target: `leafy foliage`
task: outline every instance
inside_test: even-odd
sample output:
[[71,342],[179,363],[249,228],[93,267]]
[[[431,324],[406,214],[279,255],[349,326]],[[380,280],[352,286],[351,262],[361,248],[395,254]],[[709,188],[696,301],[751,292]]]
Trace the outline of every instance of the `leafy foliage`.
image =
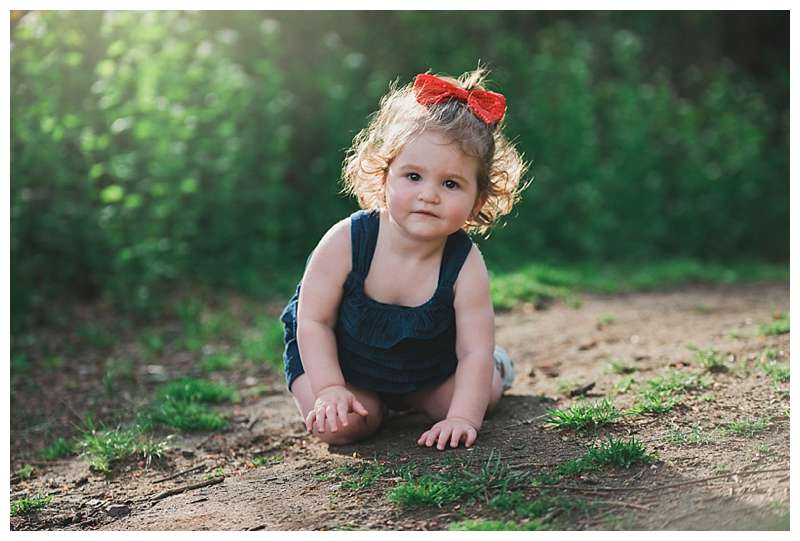
[[[498,229],[484,248],[486,259],[515,269],[533,258],[650,259],[660,256],[788,259],[788,64],[772,54],[768,74],[756,79],[731,61],[716,61],[712,29],[722,29],[733,14],[586,14],[581,17],[530,12],[460,13],[408,12],[109,12],[52,11],[30,13],[13,24],[11,55],[11,272],[13,323],[24,324],[23,316],[48,317],[47,304],[53,295],[103,297],[151,315],[172,286],[190,280],[257,293],[288,292],[305,258],[326,228],[356,207],[336,194],[342,154],[396,76],[404,83],[423,69],[455,74],[474,68],[479,58],[492,67],[495,84],[509,99],[508,132],[531,162],[534,181],[506,227]],[[688,58],[672,48],[674,34],[689,32],[705,52]],[[557,283],[525,294],[559,296],[564,290]]]

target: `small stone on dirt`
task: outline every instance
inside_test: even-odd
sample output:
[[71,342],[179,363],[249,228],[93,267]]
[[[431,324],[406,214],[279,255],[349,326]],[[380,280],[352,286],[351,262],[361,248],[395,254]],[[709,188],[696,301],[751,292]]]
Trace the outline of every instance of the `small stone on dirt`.
[[106,507],[106,512],[109,516],[114,517],[127,516],[130,512],[130,507],[126,505],[120,504],[113,504]]

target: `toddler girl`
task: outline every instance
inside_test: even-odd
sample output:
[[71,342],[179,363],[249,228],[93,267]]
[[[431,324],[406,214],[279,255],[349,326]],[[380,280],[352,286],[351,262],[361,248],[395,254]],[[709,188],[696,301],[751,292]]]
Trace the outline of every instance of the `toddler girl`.
[[285,327],[284,363],[287,382],[308,430],[329,444],[353,443],[376,432],[389,409],[413,409],[426,414],[436,423],[419,437],[417,444],[439,448],[473,445],[485,415],[513,380],[511,361],[503,351],[494,349],[494,325],[488,275],[482,256],[465,232],[486,233],[499,217],[510,212],[522,188],[519,182],[527,166],[502,132],[506,98],[479,86],[487,73],[481,67],[456,79],[421,73],[407,86],[393,85],[366,129],[357,135],[342,168],[345,190],[356,196],[362,209],[332,226],[309,257],[302,281],[280,318]]

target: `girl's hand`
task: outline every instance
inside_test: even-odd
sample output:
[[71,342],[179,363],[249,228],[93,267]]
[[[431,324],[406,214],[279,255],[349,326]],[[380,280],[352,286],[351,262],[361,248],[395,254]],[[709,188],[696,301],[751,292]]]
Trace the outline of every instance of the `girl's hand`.
[[334,385],[321,390],[317,397],[314,406],[309,412],[306,418],[305,423],[308,431],[311,433],[315,424],[318,432],[324,433],[326,429],[326,422],[331,432],[338,432],[339,422],[343,426],[348,426],[348,413],[353,412],[365,417],[368,415],[368,411],[360,402],[353,393],[343,386]]
[[457,448],[462,438],[466,447],[471,447],[477,438],[477,428],[472,422],[464,418],[458,417],[450,417],[434,424],[432,428],[422,434],[418,440],[417,445],[430,447],[437,443],[437,450],[444,450],[448,442],[452,448]]

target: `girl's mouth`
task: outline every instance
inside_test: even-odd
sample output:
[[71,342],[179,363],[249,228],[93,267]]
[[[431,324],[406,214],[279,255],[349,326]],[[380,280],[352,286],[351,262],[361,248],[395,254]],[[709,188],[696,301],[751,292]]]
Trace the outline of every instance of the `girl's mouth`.
[[439,217],[432,213],[427,211],[422,210],[420,211],[416,211],[412,212],[415,214],[419,214],[435,218]]

